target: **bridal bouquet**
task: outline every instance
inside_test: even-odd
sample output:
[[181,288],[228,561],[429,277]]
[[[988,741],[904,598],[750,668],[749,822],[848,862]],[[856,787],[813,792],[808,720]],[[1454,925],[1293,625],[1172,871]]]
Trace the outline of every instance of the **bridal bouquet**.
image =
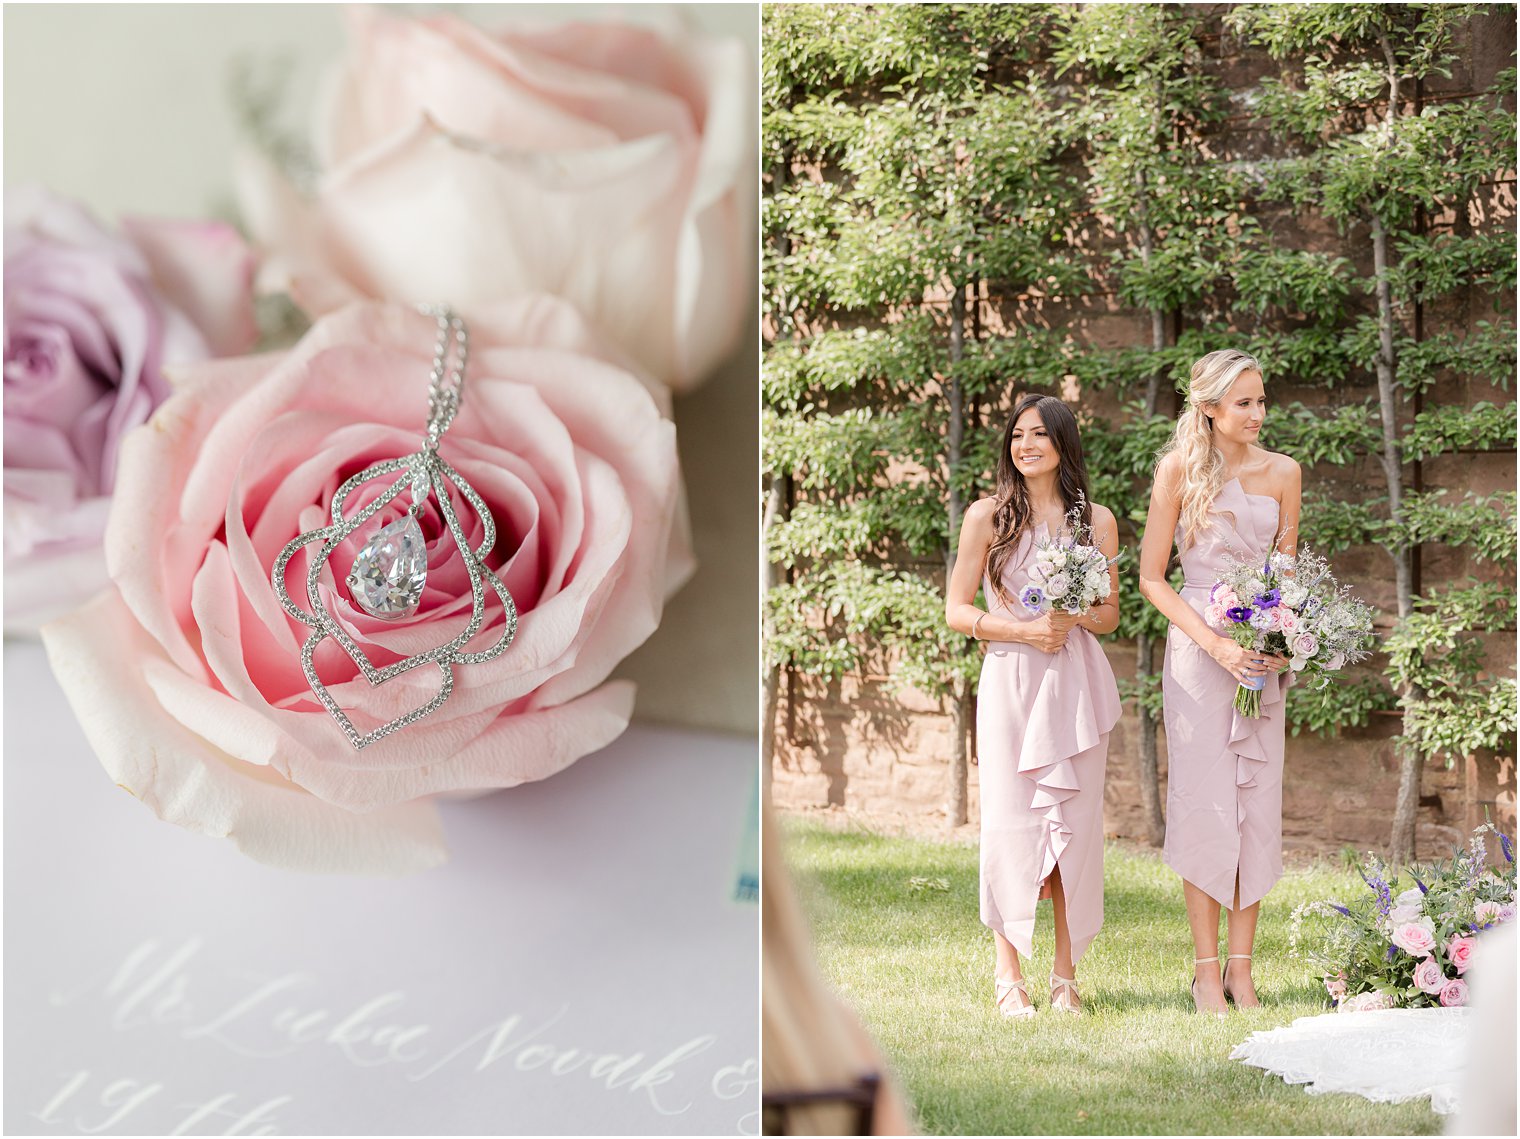
[[1020,596],[1021,603],[1029,611],[1037,615],[1057,610],[1080,615],[1109,596],[1111,589],[1109,568],[1118,558],[1110,559],[1096,546],[1090,526],[1081,520],[1084,502],[1079,501],[1066,516],[1062,535],[1044,538],[1038,544],[1028,586]]
[[[1475,830],[1467,847],[1459,847],[1451,860],[1407,870],[1410,886],[1400,891],[1401,878],[1373,855],[1358,870],[1369,891],[1348,904],[1320,901],[1298,906],[1291,916],[1290,946],[1292,955],[1306,958],[1319,968],[1332,1006],[1342,1013],[1386,1008],[1451,1007],[1466,1005],[1469,993],[1465,978],[1476,938],[1486,930],[1514,920],[1516,875],[1512,839],[1487,824]],[[1332,919],[1321,942],[1304,948],[1303,919],[1310,914]],[[1498,869],[1485,866],[1484,832],[1495,833],[1505,862]]]
[[[1241,560],[1228,567],[1211,591],[1205,619],[1246,649],[1290,657],[1291,671],[1316,677],[1322,688],[1336,671],[1369,655],[1372,638],[1372,610],[1335,581],[1326,561],[1305,547],[1294,556],[1275,551],[1263,562]],[[1241,683],[1234,705],[1246,717],[1259,717],[1264,676],[1251,683]]]

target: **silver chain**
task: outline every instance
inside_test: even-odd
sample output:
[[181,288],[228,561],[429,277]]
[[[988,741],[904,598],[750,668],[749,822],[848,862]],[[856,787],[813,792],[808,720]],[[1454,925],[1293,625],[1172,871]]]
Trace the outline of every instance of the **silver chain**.
[[428,452],[435,452],[443,435],[451,424],[460,405],[468,354],[468,332],[465,322],[448,305],[420,305],[419,311],[436,318],[438,333],[429,385],[429,404],[426,428]]

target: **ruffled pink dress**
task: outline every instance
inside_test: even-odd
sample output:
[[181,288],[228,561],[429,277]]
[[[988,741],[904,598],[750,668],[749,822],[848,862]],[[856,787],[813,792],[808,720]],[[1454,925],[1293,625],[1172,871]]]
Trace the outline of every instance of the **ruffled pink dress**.
[[[1052,655],[1024,643],[989,641],[981,673],[977,713],[977,736],[981,793],[980,916],[985,925],[1002,934],[1022,956],[1032,955],[1036,906],[1041,885],[1059,862],[1075,963],[1101,928],[1103,912],[1103,796],[1109,735],[1122,710],[1114,675],[1094,634],[1081,627],[1072,630],[1063,648]],[[1027,586],[1036,538],[1047,531],[1042,523],[1031,537],[1027,534],[1003,571],[1003,585],[1013,604],[1003,605],[984,578],[984,592],[991,614],[1026,621],[1035,619],[1017,600]]]
[[[1260,719],[1241,716],[1233,706],[1239,682],[1183,632],[1174,627],[1169,631],[1162,675],[1164,721],[1168,747],[1168,794],[1164,858],[1169,867],[1227,908],[1233,906],[1238,868],[1241,908],[1261,900],[1282,875],[1281,810],[1284,751],[1284,697],[1289,677],[1276,673],[1265,678]],[[1176,537],[1186,582],[1180,596],[1202,615],[1210,592],[1227,563],[1239,557],[1266,558],[1276,543],[1280,510],[1274,497],[1246,494],[1237,479],[1225,483],[1212,508],[1211,524],[1192,546],[1184,549],[1180,524]]]

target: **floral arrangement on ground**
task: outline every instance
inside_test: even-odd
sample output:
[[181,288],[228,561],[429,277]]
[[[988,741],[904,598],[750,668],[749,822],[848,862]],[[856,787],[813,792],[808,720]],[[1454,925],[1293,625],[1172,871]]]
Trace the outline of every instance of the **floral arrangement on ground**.
[[[1516,871],[1512,839],[1486,823],[1448,860],[1410,867],[1401,874],[1370,853],[1358,869],[1368,891],[1349,902],[1319,901],[1299,905],[1291,916],[1290,945],[1293,956],[1306,958],[1320,968],[1331,1005],[1342,1013],[1390,1008],[1459,1007],[1467,1005],[1469,993],[1465,978],[1477,938],[1487,930],[1514,920],[1516,909]],[[1487,865],[1486,833],[1495,834],[1504,861],[1495,867]],[[1325,922],[1306,923],[1306,918],[1324,918]]]

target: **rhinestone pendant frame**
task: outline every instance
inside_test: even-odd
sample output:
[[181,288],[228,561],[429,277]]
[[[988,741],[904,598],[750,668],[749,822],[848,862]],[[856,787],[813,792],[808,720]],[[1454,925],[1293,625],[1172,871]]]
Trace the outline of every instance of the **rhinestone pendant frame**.
[[[331,501],[331,524],[299,534],[284,546],[271,568],[271,582],[282,607],[290,616],[314,630],[301,647],[302,670],[314,695],[339,726],[357,751],[427,716],[442,706],[454,689],[455,665],[485,663],[504,653],[515,637],[519,621],[515,602],[504,584],[483,562],[497,539],[493,516],[477,492],[435,449],[448,421],[435,431],[436,416],[430,416],[428,442],[420,452],[372,465],[343,482]],[[319,588],[320,572],[340,543],[410,487],[412,491],[411,514],[419,512],[427,497],[432,496],[467,568],[471,580],[472,608],[470,622],[458,636],[431,649],[377,669],[322,602]],[[358,730],[317,674],[313,657],[321,642],[330,637],[342,647],[371,686],[376,687],[405,672],[430,663],[438,667],[441,681],[438,693],[426,703],[364,734]],[[498,595],[505,613],[504,629],[494,644],[479,652],[465,652],[464,647],[480,630],[484,622],[487,585]],[[300,549],[319,540],[323,544],[308,568],[305,593],[310,610],[300,608],[290,594],[286,577],[288,565]],[[451,484],[480,518],[484,532],[479,546],[471,548],[443,484]],[[406,472],[354,516],[344,517],[346,501],[359,486],[398,472]],[[438,310],[441,329],[452,329],[464,343],[463,322],[445,310]],[[442,367],[435,366],[435,385]]]

